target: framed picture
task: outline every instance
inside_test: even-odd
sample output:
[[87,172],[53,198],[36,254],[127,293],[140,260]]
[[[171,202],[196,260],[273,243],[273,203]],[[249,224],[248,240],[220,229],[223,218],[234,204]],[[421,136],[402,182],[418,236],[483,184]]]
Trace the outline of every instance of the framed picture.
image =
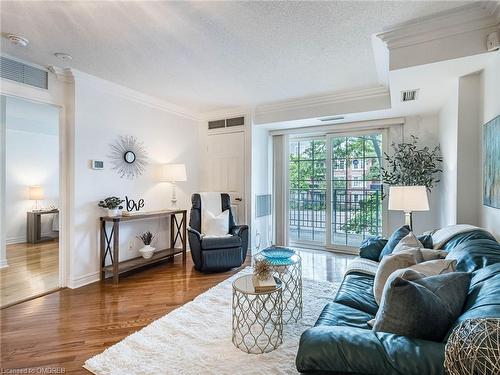
[[496,208],[500,208],[500,115],[495,118],[484,125],[483,130],[483,203],[484,205]]

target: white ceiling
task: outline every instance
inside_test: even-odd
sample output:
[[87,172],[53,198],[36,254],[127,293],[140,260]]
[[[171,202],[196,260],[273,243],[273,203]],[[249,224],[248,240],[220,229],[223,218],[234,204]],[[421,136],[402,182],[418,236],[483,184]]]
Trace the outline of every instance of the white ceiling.
[[90,2],[83,1],[63,2],[1,2],[1,33],[18,33],[28,38],[32,44],[26,49],[13,47],[2,37],[2,52],[41,65],[69,66],[53,57],[53,52],[64,52],[73,55],[74,59],[69,65],[74,68],[157,97],[196,112],[203,112],[233,106],[247,106],[352,88],[376,85],[378,81],[370,37],[388,26],[463,5],[467,2],[440,1],[314,2]]

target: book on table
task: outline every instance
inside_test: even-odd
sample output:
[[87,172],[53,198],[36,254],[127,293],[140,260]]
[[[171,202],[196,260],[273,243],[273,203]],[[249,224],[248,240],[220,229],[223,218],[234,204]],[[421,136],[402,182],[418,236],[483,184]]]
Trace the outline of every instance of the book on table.
[[275,278],[271,275],[265,279],[261,280],[254,275],[253,278],[253,282],[255,291],[258,292],[273,291],[276,287],[276,282]]

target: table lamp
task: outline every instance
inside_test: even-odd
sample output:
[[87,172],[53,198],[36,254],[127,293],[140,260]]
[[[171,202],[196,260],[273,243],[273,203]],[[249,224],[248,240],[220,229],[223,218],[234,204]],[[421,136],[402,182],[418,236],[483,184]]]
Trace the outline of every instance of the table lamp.
[[405,225],[408,225],[412,231],[412,211],[429,211],[429,206],[426,188],[425,186],[391,186],[389,192],[389,197],[388,210],[397,210],[404,211],[405,215]]
[[29,199],[31,200],[35,200],[35,207],[33,211],[41,211],[38,207],[38,201],[44,199],[44,193],[42,187],[37,185],[38,186],[29,186]]
[[171,200],[173,209],[177,208],[176,189],[176,182],[180,182],[188,180],[187,179],[185,165],[183,164],[165,164],[161,166],[160,175],[160,182],[168,182],[172,184],[172,198]]

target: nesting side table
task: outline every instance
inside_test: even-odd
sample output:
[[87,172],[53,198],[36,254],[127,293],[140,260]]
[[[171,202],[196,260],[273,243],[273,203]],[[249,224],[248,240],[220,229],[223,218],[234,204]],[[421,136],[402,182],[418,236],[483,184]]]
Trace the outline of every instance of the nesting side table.
[[236,279],[233,283],[232,310],[232,341],[235,346],[245,352],[253,354],[260,354],[272,351],[278,347],[282,342],[283,333],[282,312],[282,284],[280,280],[276,278],[276,286],[273,290],[262,292],[256,292],[253,285],[252,275],[246,275]]
[[277,277],[283,282],[283,290],[282,294],[283,304],[282,310],[284,324],[299,321],[302,317],[302,310],[303,306],[302,297],[302,279],[301,258],[294,250],[283,247],[278,247],[274,246],[263,250],[255,255],[255,260],[260,260],[265,259],[271,264],[275,277]]

